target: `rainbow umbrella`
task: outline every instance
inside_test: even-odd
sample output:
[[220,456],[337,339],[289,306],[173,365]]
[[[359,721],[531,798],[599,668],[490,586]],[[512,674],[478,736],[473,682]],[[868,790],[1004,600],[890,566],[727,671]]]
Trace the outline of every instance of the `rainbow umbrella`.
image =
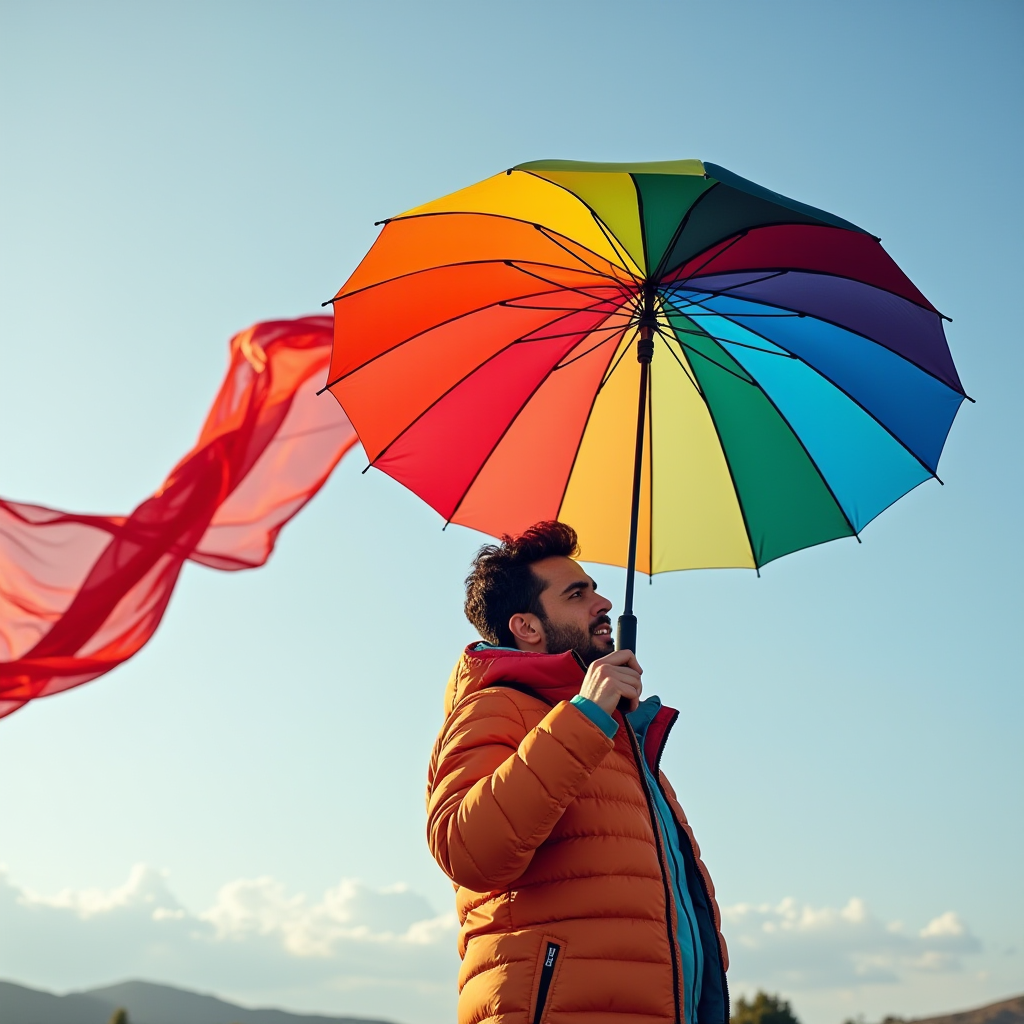
[[765,189],[714,164],[685,160],[661,163],[611,164],[546,161],[527,163],[385,221],[379,238],[334,299],[335,339],[328,386],[352,421],[371,464],[412,490],[449,521],[500,536],[544,519],[562,519],[578,529],[583,559],[627,567],[626,611],[620,622],[620,646],[635,647],[634,569],[647,573],[690,568],[758,567],[789,552],[858,533],[889,504],[932,476],[964,393],[944,336],[942,317],[868,232],[844,220]]

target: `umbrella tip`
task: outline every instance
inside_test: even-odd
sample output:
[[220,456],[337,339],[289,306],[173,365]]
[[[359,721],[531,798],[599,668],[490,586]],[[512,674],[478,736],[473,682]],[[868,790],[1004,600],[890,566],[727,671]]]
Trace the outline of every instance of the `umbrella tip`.
[[379,220],[374,222],[374,226],[386,225],[390,222],[391,218],[384,218],[386,219]]

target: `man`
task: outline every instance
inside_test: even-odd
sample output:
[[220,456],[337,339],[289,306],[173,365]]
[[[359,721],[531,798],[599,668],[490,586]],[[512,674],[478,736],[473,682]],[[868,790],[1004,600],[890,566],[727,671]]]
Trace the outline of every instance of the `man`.
[[452,673],[445,699],[446,720],[434,748],[428,779],[428,838],[433,855],[454,884],[461,926],[459,1024],[626,1024],[724,1024],[728,1021],[727,958],[714,891],[685,817],[657,763],[676,714],[653,697],[641,701],[641,669],[631,651],[614,651],[608,602],[572,556],[578,554],[576,534],[567,524],[547,522],[480,550],[467,581],[466,614],[486,642],[469,646]]

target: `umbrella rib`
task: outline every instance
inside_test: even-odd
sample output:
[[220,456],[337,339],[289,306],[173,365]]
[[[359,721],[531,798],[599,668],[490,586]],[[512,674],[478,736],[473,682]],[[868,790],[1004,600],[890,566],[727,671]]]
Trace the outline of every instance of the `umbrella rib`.
[[[596,302],[590,306],[584,307],[575,307],[547,305],[520,305],[518,300],[501,300],[497,304],[511,309],[534,310],[550,310],[554,312],[561,311],[570,312],[577,311],[581,309],[592,309],[602,304],[602,301],[608,303],[613,303],[615,299],[609,299]],[[619,303],[614,310],[610,310],[609,313],[613,312],[621,307],[622,303]],[[547,294],[552,294],[548,292],[537,293],[538,295]]]
[[[951,318],[947,317],[930,305],[923,305],[915,300],[901,293],[893,291],[878,284],[844,274],[802,266],[781,266],[779,267],[748,267],[741,270],[720,271],[716,273],[764,273],[774,276],[797,273],[847,280],[870,287],[910,303],[921,309],[934,314],[941,319],[952,322]],[[691,275],[686,278],[679,279],[680,282],[691,281],[700,281],[696,275]],[[744,282],[743,284],[731,287],[743,287],[754,282]],[[671,284],[677,284],[674,280]]]
[[[712,337],[716,342],[725,342],[743,348],[786,359],[797,359],[798,357],[787,351],[775,351],[713,335],[706,331],[700,330],[694,330],[678,327],[672,329],[677,333]],[[688,314],[679,313],[684,317]]]
[[615,251],[622,259],[622,267],[635,280],[640,281],[629,269],[628,264],[635,263],[615,236],[611,233],[595,209],[579,195],[562,183],[550,180],[532,171],[521,172],[529,174],[549,184],[554,185],[571,195],[586,208],[594,219],[602,233],[612,246]]
[[[458,380],[440,394],[382,448],[363,470],[364,474],[372,466],[399,440],[429,412],[452,392],[479,370],[509,349],[524,339],[516,338],[493,353],[471,369]],[[554,324],[572,314],[568,314],[551,320],[547,326]]]
[[[513,262],[507,259],[495,258],[491,259],[465,260],[428,266],[377,281],[344,294],[338,294],[326,301],[321,303],[322,307],[334,304],[379,287],[427,273],[459,267],[482,266],[502,264],[509,265]],[[606,281],[612,281],[621,286],[627,283],[612,275],[595,272],[591,273],[573,268],[570,273],[599,277]],[[559,264],[523,260],[522,263],[562,270],[571,269]]]
[[[703,202],[707,196],[716,190],[721,183],[716,180],[716,183],[701,193],[685,213],[675,231],[660,260],[654,276],[657,281],[665,271],[667,261],[687,225],[695,208]],[[705,178],[709,177],[705,173]]]
[[[745,377],[737,373],[731,369],[719,363],[715,360],[695,347],[687,344],[677,335],[676,339],[683,350],[688,351],[700,356],[707,361],[726,372],[749,384],[754,382],[751,376]],[[707,337],[712,340],[716,340],[711,335],[706,332],[701,332],[703,336]]]
[[[570,338],[574,335],[579,335],[580,331],[566,331],[561,334],[542,334],[535,337],[531,335],[524,334],[515,344],[520,345],[526,345],[532,342],[539,341],[554,341],[560,338]],[[615,331],[622,325],[616,325],[613,327],[592,327],[586,332],[589,334],[594,334],[598,331]],[[614,311],[608,313],[608,316],[615,316]],[[572,361],[574,361],[581,356],[573,356]],[[603,340],[597,343],[603,345]],[[568,367],[568,361],[563,365]],[[582,311],[588,312],[591,310],[584,310]]]
[[732,465],[718,426],[712,406],[706,403],[708,415],[719,443],[719,447],[729,475],[737,505],[739,509],[755,570],[760,577],[760,565],[758,555],[755,549],[746,510],[738,487]]
[[[511,306],[503,300],[499,305],[507,305],[511,308],[538,310],[549,310],[568,314],[597,311],[600,306],[611,303],[615,300],[607,299],[600,299],[588,305],[569,307],[539,306]],[[621,310],[623,304],[619,303],[609,310],[600,310],[610,316]],[[534,329],[539,330],[558,322],[566,317],[557,317],[548,323]],[[528,334],[517,340],[523,341],[536,340],[532,338]],[[558,337],[563,335],[554,335],[549,337]],[[542,295],[551,293],[538,293]]]
[[[525,269],[519,262],[512,260],[504,260],[503,263],[507,266],[519,272],[535,278],[541,282],[553,285],[556,290],[575,292],[590,298],[597,298],[593,294],[583,289],[559,284],[551,281],[537,274]],[[551,266],[555,265],[535,264],[531,263],[528,265]]]
[[[595,408],[601,390],[610,375],[610,371],[603,379],[601,385],[596,389],[589,408],[588,413],[579,437],[573,457],[556,511],[556,517],[560,515],[577,462],[584,438]],[[617,366],[625,354],[632,346],[632,340],[623,350],[615,365]],[[623,337],[631,325],[626,325],[622,331]],[[614,348],[609,359],[609,364],[616,353]]]
[[[553,369],[557,371],[565,368],[606,344],[614,337],[610,336],[592,346],[584,352],[574,357],[566,362],[561,362]],[[596,328],[593,330],[624,331],[628,325],[617,324],[612,327]]]
[[[666,345],[667,350],[675,361],[683,371],[689,381],[703,401],[707,404],[707,399],[699,385],[694,379],[690,372],[674,350],[668,339],[660,331],[659,334]],[[683,347],[682,342],[677,338],[682,349]]]
[[[973,402],[974,400],[964,392],[954,387],[915,361],[892,349],[877,340],[862,332],[824,317],[815,314],[795,312],[777,304],[760,298],[755,300],[740,296],[739,300],[750,303],[754,303],[775,309],[786,310],[784,313],[774,314],[740,313],[736,312],[729,314],[719,313],[701,306],[707,312],[695,315],[719,316],[743,327],[746,325],[733,318],[739,317],[748,318],[808,318],[828,324],[862,338],[885,349],[891,353],[942,384],[950,390]],[[743,285],[732,286],[741,288],[747,284],[756,282],[747,282]],[[721,294],[713,292],[704,292],[709,295]],[[685,313],[692,318],[695,314]],[[699,304],[694,300],[693,304]]]
[[[942,483],[934,470],[896,434],[882,422],[856,398],[829,376],[805,360],[793,353],[785,352],[786,357],[802,363],[850,400],[885,431],[925,469],[930,476]],[[714,314],[722,319],[735,324],[745,330],[773,344],[777,344],[776,342],[750,327],[738,323],[725,314]],[[721,346],[725,344],[737,344],[738,346],[761,352],[767,351],[756,347],[725,339],[718,338],[705,331],[703,333]],[[779,355],[779,353],[767,353],[774,355]],[[954,394],[959,394],[952,389]],[[750,379],[754,380],[752,374]]]
[[[623,256],[623,265],[625,266],[627,262],[634,262],[619,241],[611,232],[593,209],[591,209],[591,213],[598,227],[612,246],[618,255]],[[631,274],[635,281],[643,280]]]
[[[639,296],[633,296],[634,307],[630,319],[630,324],[626,326],[637,327],[642,310],[642,303]],[[615,363],[603,378],[598,388],[599,393],[608,382],[620,363],[628,350],[628,345],[619,356]]]
[[[499,305],[514,309],[545,310],[572,312],[581,309],[594,309],[603,304],[610,305],[609,314],[622,308],[625,303],[624,299],[628,301],[632,296],[619,290],[607,298],[597,300],[593,303],[585,307],[576,307],[545,305],[521,305],[519,299],[507,300],[500,300]],[[553,294],[551,291],[535,293],[537,295]],[[559,289],[563,291],[569,291],[573,289]],[[532,294],[523,298],[531,298]]]
[[[720,343],[735,344],[740,347],[787,359],[797,359],[798,357],[787,351],[775,351],[713,335],[694,320],[696,329],[683,328],[672,324],[672,329],[681,345],[683,344],[682,340],[678,335],[685,334],[703,337],[707,336]],[[680,310],[670,299],[663,300],[674,309],[677,315],[690,319],[693,314]],[[745,328],[753,334],[774,345],[769,339],[751,329]],[[729,319],[723,315],[722,319]]]
[[[679,239],[696,207],[702,202],[723,183],[716,180],[716,184],[709,188],[698,197],[685,215],[659,263],[657,276],[660,277],[664,272],[664,265]],[[785,219],[768,225],[756,225],[756,227],[773,226],[783,226],[803,224],[808,222]],[[795,211],[769,200],[775,208],[790,215]],[[713,246],[719,244],[724,240],[720,239],[692,256],[691,259],[696,258]],[[818,225],[829,226],[827,222],[814,218]],[[751,228],[742,229],[742,234],[746,234]],[[706,173],[704,177],[710,177]]]
[[[683,278],[672,282],[674,284],[691,280],[720,256],[726,252],[748,234],[748,229],[743,229],[738,233],[722,248],[709,257],[697,270]],[[720,245],[722,240],[718,240],[714,245]]]
[[[801,314],[793,312],[788,313],[770,314],[739,314],[747,317],[763,319],[802,318]],[[684,315],[693,318],[699,316],[715,317],[723,315],[711,309],[701,313],[692,313],[686,310]]]
[[[742,282],[719,289],[709,289],[691,285],[688,290],[699,292],[711,296],[718,295],[728,297],[730,292],[738,288],[746,287],[752,284],[759,284],[783,275],[782,271],[766,273],[764,277]],[[661,290],[669,292],[676,286],[676,282],[665,282],[660,286]],[[686,300],[693,303],[697,300]]]
[[[854,526],[847,513],[824,474],[797,431],[765,389],[751,373],[750,381],[760,392],[786,426],[799,445],[838,509],[842,515],[853,536],[860,542],[859,532]],[[721,347],[709,334],[708,339]],[[723,348],[723,353],[728,355],[727,351]]]
[[846,511],[840,502],[817,462],[810,453],[799,434],[766,391],[753,376],[752,378],[753,383],[769,403],[786,426],[799,445],[838,509],[842,515],[853,536],[860,542],[859,531],[855,528]]
[[475,483],[483,469],[516,421],[533,398],[560,366],[556,365],[545,372],[542,378],[524,401],[515,415],[511,417],[485,458],[481,462],[446,521],[445,528],[451,523],[469,492]]
[[[712,335],[696,321],[692,321],[697,330],[688,329],[669,324],[681,346],[683,345],[682,339],[677,336],[680,334],[686,334],[710,337],[717,342],[732,341]],[[798,357],[788,352],[778,352],[739,342],[735,342],[738,346],[780,357],[794,359]],[[673,300],[663,296],[662,299],[664,303],[672,307],[676,314],[690,320],[692,314],[679,308]],[[763,338],[770,343],[775,344],[761,334],[756,335]]]
[[[332,380],[317,392],[317,396],[332,388],[346,378],[406,344],[435,330],[486,310],[507,304],[508,300],[499,300],[466,311],[431,325],[410,335],[383,351],[377,353],[369,359]],[[545,309],[566,310],[570,312],[583,312],[600,305],[603,300],[599,300],[590,306],[574,307],[521,307],[532,309]],[[527,298],[551,294],[560,288],[532,293],[519,298]],[[556,322],[558,318],[554,318],[551,323]]]
[[[692,281],[712,262],[752,231],[767,227],[806,226],[829,226],[827,225],[806,225],[806,222],[791,222],[787,221],[770,224],[757,225],[752,228],[745,228],[738,232],[722,249],[715,253],[699,267],[685,277],[666,283],[674,284]],[[764,272],[786,273],[795,272],[842,278],[864,284],[869,284],[855,277],[801,266],[787,266],[785,267],[747,267],[741,270],[728,271],[729,273]],[[923,305],[918,301],[900,293],[876,284],[870,285],[911,303],[920,308],[936,314],[941,319],[952,322],[951,318],[941,313],[925,298],[927,305]],[[695,254],[690,259],[697,258],[717,245],[723,244],[720,239],[708,246],[700,253]],[[881,249],[880,240],[871,236]],[[883,247],[882,252],[891,259]],[[896,264],[897,270],[903,271]],[[659,273],[661,268],[659,263]]]
[[734,494],[744,527],[752,560],[756,573],[760,576],[758,555],[755,549],[746,510],[736,480],[732,465],[718,426],[712,406],[705,400],[708,416],[715,431],[721,453],[729,474]]
[[[534,227],[543,234],[547,239],[560,248],[573,258],[594,272],[613,279],[618,280],[611,275],[606,274],[599,270],[580,256],[559,240],[555,233],[538,223]],[[592,251],[583,247],[587,253]],[[634,274],[629,275],[635,280]]]
[[727,373],[748,384],[752,385],[755,383],[752,377],[745,377],[720,363],[693,346],[687,344],[680,339],[680,345],[686,352],[696,354],[708,362]]
[[[597,389],[598,395],[608,382],[633,344],[631,340],[628,345],[623,350],[615,361],[610,370],[606,373]],[[629,324],[623,331],[627,330],[629,326],[634,326]]]
[[[437,211],[419,214],[414,214],[392,218],[386,222],[419,219],[429,217],[439,217],[456,215],[471,216],[492,217],[496,219],[537,226],[535,221],[513,216],[485,211],[461,210],[453,210],[449,211]],[[607,261],[612,266],[616,265],[612,260],[580,242],[570,239],[575,244],[598,259]],[[627,265],[623,264],[618,267],[632,278],[636,277]],[[588,205],[584,203],[593,215],[594,211]],[[616,255],[620,255],[618,249],[615,249]]]
[[645,218],[643,196],[635,173],[629,171],[629,177],[635,193],[637,207],[638,225],[640,230],[644,269],[649,275],[650,265],[646,220]]
[[[929,476],[942,483],[936,472],[894,432],[882,422],[853,395],[828,375],[794,353],[787,353],[787,357],[802,363],[851,401],[884,430],[928,472]],[[764,337],[758,332],[741,324],[737,324],[759,337]],[[739,344],[726,339],[725,344]],[[755,348],[752,345],[743,347]],[[959,393],[951,389],[955,395]],[[731,318],[723,316],[728,321]],[[773,340],[765,337],[766,341]],[[764,351],[759,349],[753,349],[757,351]]]

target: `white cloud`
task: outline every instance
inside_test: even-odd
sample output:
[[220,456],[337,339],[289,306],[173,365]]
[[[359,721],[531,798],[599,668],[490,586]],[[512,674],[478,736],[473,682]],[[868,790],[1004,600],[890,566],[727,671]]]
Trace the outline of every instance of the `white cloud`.
[[927,924],[919,933],[921,938],[931,938],[955,936],[959,937],[967,934],[966,928],[960,920],[957,914],[951,911],[947,911]]
[[[109,890],[89,889],[42,895],[17,886],[0,870],[0,976],[58,990],[85,988],[135,977],[214,992],[251,1005],[280,1005],[299,1010],[381,1017],[420,1024],[442,1024],[454,1019],[458,962],[455,946],[455,915],[437,913],[424,898],[401,884],[378,890],[347,879],[313,899],[269,877],[233,880],[222,886],[211,905],[197,912],[181,905],[163,872],[137,865],[124,883]],[[946,1005],[970,1005],[987,988],[965,969],[981,945],[957,914],[949,910],[913,927],[877,918],[861,898],[837,907],[812,906],[789,898],[777,904],[739,904],[723,908],[724,928],[733,958],[729,982],[736,995],[760,987],[792,997],[802,1019],[832,1022],[879,1005],[877,1016],[905,1004],[913,1013],[924,1009],[923,994],[944,990]]]
[[111,890],[87,889],[78,891],[65,889],[48,898],[25,889],[18,898],[18,902],[25,906],[37,906],[71,910],[82,919],[120,909],[135,908],[150,910],[155,919],[183,914],[178,903],[167,887],[165,875],[145,865],[133,866],[126,883]]
[[331,958],[349,941],[384,945],[429,944],[455,927],[454,915],[436,916],[427,902],[400,884],[376,892],[348,879],[325,893],[321,902],[310,906],[304,896],[288,896],[281,884],[268,877],[252,880],[238,880],[222,887],[214,906],[200,915],[200,919],[211,924],[218,939],[242,940],[251,935],[278,936],[285,951],[296,956]]
[[316,900],[291,892],[270,877],[231,881],[220,889],[212,906],[196,914],[183,907],[174,896],[163,873],[142,865],[134,867],[125,883],[110,890],[65,890],[49,897],[17,886],[0,870],[0,976],[58,990],[89,987],[134,977],[217,992],[250,1004],[278,1004],[300,1009],[428,1022],[447,1022],[453,1018],[458,960],[455,948],[456,924],[453,914],[438,915],[426,900],[399,884],[379,891],[346,879]]
[[980,951],[980,944],[954,912],[942,913],[913,935],[899,922],[884,922],[875,917],[862,899],[852,898],[842,908],[815,907],[787,899],[776,905],[740,904],[723,909],[724,929],[732,951],[733,975],[743,979],[757,979],[758,984],[802,989],[831,988],[898,983],[914,972],[953,973],[963,969],[963,956]]

